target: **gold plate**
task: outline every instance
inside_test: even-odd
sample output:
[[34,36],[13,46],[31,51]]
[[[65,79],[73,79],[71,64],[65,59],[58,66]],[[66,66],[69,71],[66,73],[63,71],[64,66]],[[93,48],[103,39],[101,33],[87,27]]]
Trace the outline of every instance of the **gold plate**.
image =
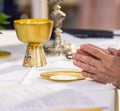
[[0,58],[5,58],[10,57],[11,53],[6,51],[0,51]]
[[69,81],[82,80],[86,78],[78,71],[51,71],[49,72],[44,72],[40,74],[41,77],[45,79],[56,81],[65,82]]

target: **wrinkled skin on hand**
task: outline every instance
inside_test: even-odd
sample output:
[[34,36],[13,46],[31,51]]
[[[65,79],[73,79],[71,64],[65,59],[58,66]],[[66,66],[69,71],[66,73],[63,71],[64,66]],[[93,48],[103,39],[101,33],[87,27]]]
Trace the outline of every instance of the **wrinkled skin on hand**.
[[83,44],[85,45],[81,45],[80,49],[77,50],[77,53],[76,53],[72,55],[73,60],[73,64],[83,69],[81,73],[86,77],[91,78],[99,82],[104,83],[111,83],[117,87],[119,87],[120,85],[120,50],[115,49],[113,48],[103,49],[99,47],[89,44]]

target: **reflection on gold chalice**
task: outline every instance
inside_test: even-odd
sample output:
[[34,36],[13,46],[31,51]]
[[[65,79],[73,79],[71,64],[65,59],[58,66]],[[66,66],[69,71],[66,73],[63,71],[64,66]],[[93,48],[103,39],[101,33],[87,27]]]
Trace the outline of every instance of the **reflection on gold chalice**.
[[23,19],[19,20],[15,20],[14,22],[14,25],[18,39],[23,42],[26,43],[28,43],[25,56],[24,59],[23,66],[32,67],[37,67],[41,66],[41,67],[46,65],[46,59],[44,51],[42,45],[43,42],[48,41],[51,35],[53,26],[53,22],[52,20],[44,19]]

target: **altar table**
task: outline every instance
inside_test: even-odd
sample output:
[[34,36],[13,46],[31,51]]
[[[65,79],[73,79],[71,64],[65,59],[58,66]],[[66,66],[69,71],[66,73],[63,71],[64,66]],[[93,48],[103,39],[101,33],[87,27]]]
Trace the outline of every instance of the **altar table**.
[[[46,80],[42,78],[41,78],[40,74],[41,72],[57,70],[69,70],[80,71],[81,69],[73,65],[72,60],[68,60],[64,55],[58,56],[50,56],[48,55],[46,56],[47,60],[47,64],[45,67],[35,68],[31,68],[23,67],[22,64],[26,48],[26,44],[19,41],[14,30],[7,30],[1,32],[4,33],[0,35],[0,50],[8,51],[11,52],[11,56],[8,58],[0,59],[0,110],[3,111],[38,111],[45,110],[49,108],[51,110],[55,108],[59,109],[75,109],[97,107],[102,107],[104,111],[119,111],[118,107],[119,105],[118,101],[119,99],[119,91],[115,87],[110,84],[101,84],[89,79],[69,82],[58,82]],[[62,33],[62,38],[67,41],[71,42],[77,46],[75,47],[79,47],[81,44],[86,43],[91,43],[105,48],[110,47],[120,48],[120,37],[115,37],[111,39],[101,38],[96,38],[82,39],[78,38],[66,33]],[[115,33],[119,33],[119,31],[114,31]]]

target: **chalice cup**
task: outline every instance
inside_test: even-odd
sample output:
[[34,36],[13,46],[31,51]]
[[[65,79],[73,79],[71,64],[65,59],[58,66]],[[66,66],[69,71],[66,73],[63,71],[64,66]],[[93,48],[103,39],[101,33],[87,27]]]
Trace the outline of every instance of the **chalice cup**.
[[42,48],[42,43],[48,41],[50,39],[53,27],[53,22],[52,20],[44,19],[37,19],[33,18],[35,19],[25,19],[15,20],[14,23],[14,27],[16,31],[16,34],[19,40],[25,43],[27,43],[27,47],[26,52],[23,63],[23,66],[30,67],[42,67],[46,65],[47,63],[46,58],[43,47]]

